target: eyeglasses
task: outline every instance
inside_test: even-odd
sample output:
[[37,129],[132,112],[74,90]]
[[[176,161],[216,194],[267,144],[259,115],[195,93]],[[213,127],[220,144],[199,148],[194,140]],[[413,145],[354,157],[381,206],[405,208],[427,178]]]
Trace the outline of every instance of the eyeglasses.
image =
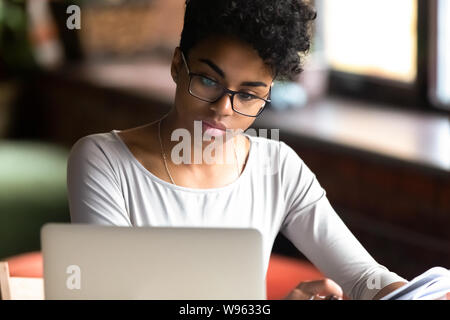
[[[190,77],[188,90],[191,95],[203,101],[213,103],[222,98],[224,94],[229,94],[233,111],[245,116],[252,117],[258,117],[264,109],[266,103],[270,103],[272,100],[262,98],[249,93],[231,90],[225,87],[218,82],[203,75],[195,73],[191,73],[188,66],[183,52],[181,52],[182,58],[186,67],[189,77]],[[270,97],[271,87],[267,96]]]

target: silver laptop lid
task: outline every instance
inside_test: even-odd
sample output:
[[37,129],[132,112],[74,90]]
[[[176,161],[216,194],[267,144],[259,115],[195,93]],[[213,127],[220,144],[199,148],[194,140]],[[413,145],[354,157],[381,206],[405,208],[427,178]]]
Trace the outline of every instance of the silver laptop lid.
[[255,229],[135,227],[120,227],[79,224],[58,224],[52,223],[44,226],[41,231],[41,241],[44,263],[44,287],[46,299],[159,299],[163,300],[180,299],[193,300],[266,299],[265,276],[263,270],[262,234]]

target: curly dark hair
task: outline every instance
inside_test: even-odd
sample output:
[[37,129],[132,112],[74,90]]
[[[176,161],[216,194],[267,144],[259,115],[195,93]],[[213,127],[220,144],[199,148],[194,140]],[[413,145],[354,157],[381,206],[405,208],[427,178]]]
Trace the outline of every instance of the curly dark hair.
[[316,17],[316,10],[304,0],[186,0],[186,6],[183,29],[181,34],[180,49],[186,54],[199,42],[211,36],[225,35],[235,37],[249,44],[254,48],[265,63],[270,66],[277,80],[294,80],[302,71],[302,55],[307,53],[311,45],[312,22]]

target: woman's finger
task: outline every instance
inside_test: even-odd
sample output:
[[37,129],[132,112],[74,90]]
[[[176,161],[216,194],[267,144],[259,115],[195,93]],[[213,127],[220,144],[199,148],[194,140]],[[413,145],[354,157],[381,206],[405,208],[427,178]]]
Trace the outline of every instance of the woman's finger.
[[310,299],[315,296],[308,293],[306,293],[297,288],[295,288],[290,292],[288,296],[283,299],[288,300],[310,300]]
[[314,295],[317,296],[321,296],[323,300],[327,296],[333,295],[338,298],[343,298],[343,291],[337,283],[330,279],[325,279],[321,280],[300,283],[297,287],[303,294],[308,296],[308,298]]

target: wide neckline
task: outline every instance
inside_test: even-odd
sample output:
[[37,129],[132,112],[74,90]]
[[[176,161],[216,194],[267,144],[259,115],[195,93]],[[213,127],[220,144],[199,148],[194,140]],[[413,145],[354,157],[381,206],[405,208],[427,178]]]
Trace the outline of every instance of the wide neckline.
[[231,189],[240,184],[242,180],[246,178],[250,174],[251,166],[253,160],[254,146],[254,142],[251,135],[244,133],[242,134],[249,138],[250,144],[249,152],[247,161],[243,171],[239,177],[231,183],[225,186],[216,188],[192,188],[181,186],[175,185],[164,180],[158,177],[148,170],[133,154],[129,148],[126,144],[118,134],[123,130],[112,129],[111,132],[115,138],[119,141],[122,147],[130,158],[133,163],[138,167],[150,178],[156,182],[165,186],[171,189],[183,191],[187,192],[200,193],[222,192]]

